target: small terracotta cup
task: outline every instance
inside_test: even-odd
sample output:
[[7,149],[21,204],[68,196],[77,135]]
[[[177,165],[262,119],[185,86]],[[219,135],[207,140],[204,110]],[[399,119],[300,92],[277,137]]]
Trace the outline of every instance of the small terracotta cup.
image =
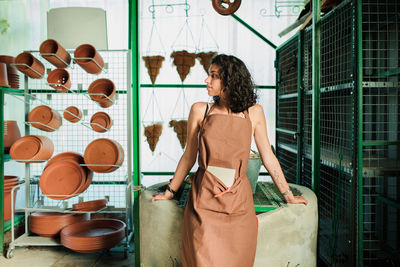
[[96,80],[91,83],[88,89],[88,92],[92,100],[93,100],[99,103],[101,107],[105,108],[109,107],[114,104],[113,103],[112,99],[113,100],[115,96],[116,90],[115,84],[110,80],[105,78],[101,78]]
[[56,41],[52,39],[48,39],[43,42],[42,43],[39,50],[42,57],[44,58],[53,65],[58,68],[67,68],[69,65],[71,61],[71,57],[69,53]]
[[47,78],[48,84],[59,92],[63,93],[68,92],[71,87],[70,75],[68,71],[62,68],[57,68],[59,69],[52,70],[49,74]]
[[70,106],[66,108],[63,114],[63,117],[67,120],[73,123],[79,122],[80,121],[82,117],[82,113],[80,109],[75,106]]
[[23,65],[15,65],[17,69],[26,75],[31,78],[39,79],[43,77],[45,72],[45,68],[43,64],[35,57],[30,53],[28,52],[24,52],[20,54],[15,58],[15,64],[25,64]]
[[30,113],[29,112],[28,119],[32,126],[41,130],[48,132],[52,132],[58,129],[62,125],[62,121],[61,116],[58,111],[51,109],[50,107],[45,105],[35,107]]
[[90,121],[91,125],[91,127],[94,131],[102,133],[105,132],[110,129],[112,125],[112,121],[110,117],[107,113],[103,112],[97,112],[92,116]]
[[104,62],[102,57],[101,56],[97,51],[95,47],[89,44],[82,44],[75,49],[74,55],[74,59],[77,63],[79,65],[87,72],[93,74],[99,74],[102,70],[104,66]]
[[21,137],[20,131],[18,127],[18,125],[16,121],[4,121],[4,153],[8,154],[10,149],[10,148],[15,141]]

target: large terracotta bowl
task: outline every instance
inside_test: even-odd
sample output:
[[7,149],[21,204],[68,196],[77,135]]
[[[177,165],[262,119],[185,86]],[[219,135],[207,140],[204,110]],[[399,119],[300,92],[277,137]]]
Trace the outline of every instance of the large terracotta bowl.
[[73,204],[72,209],[78,211],[96,211],[105,208],[108,201],[107,199],[101,199],[97,200],[89,201]]
[[92,253],[107,250],[115,246],[122,241],[125,236],[125,232],[126,226],[124,222],[114,219],[96,219],[72,224],[62,229],[60,236],[61,244],[72,250],[83,253]]
[[34,212],[29,217],[29,227],[30,231],[41,236],[48,237],[54,237],[58,235],[63,228],[67,226],[75,223],[89,220],[90,216],[90,213],[74,214],[69,213],[47,212]]
[[61,116],[57,111],[45,105],[40,105],[31,110],[31,111],[28,116],[28,119],[32,126],[38,129],[48,132],[52,132],[58,129],[62,125],[62,121]]

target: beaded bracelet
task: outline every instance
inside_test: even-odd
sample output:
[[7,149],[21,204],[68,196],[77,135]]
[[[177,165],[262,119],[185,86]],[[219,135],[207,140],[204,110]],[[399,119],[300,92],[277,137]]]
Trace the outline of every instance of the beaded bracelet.
[[288,195],[291,191],[289,188],[286,192],[282,193],[283,197],[284,196]]

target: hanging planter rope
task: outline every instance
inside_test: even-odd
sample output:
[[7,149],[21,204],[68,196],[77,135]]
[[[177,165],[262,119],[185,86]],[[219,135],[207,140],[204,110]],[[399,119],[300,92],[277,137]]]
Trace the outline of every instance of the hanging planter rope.
[[[208,76],[208,73],[210,66],[211,59],[217,54],[218,49],[219,51],[219,47],[215,39],[206,23],[203,16],[202,16],[202,20],[200,33],[198,45],[199,51],[204,51],[202,52],[197,53],[197,58],[199,59],[200,63],[207,74]],[[209,42],[212,41],[212,43]]]
[[[158,105],[157,99],[155,95],[154,88],[152,88],[152,94],[150,98],[149,102],[147,106],[143,117],[142,122],[144,129],[144,134],[146,137],[151,151],[154,152],[157,144],[162,133],[162,128],[163,128],[162,124],[163,120],[162,118],[162,114],[159,108],[159,103]],[[150,108],[151,106],[151,118],[153,118],[149,121],[146,121],[145,119],[147,115]],[[160,121],[156,121],[155,118],[156,109],[157,109],[160,117]]]

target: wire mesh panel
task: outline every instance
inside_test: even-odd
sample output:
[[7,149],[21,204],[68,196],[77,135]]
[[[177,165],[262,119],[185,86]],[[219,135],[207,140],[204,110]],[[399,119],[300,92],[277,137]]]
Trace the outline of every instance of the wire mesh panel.
[[[41,191],[35,195],[36,199],[33,200],[34,207],[53,207],[68,208],[82,200],[87,201],[105,198],[109,199],[108,205],[109,209],[122,210],[131,206],[127,201],[126,194],[128,179],[127,155],[128,147],[128,131],[127,126],[128,116],[127,112],[128,102],[127,96],[128,82],[128,51],[122,50],[120,51],[99,51],[105,63],[104,70],[98,75],[89,74],[76,64],[67,69],[71,82],[71,89],[64,93],[58,92],[47,83],[46,79],[28,79],[29,97],[29,112],[37,106],[46,105],[62,117],[67,107],[74,106],[80,109],[82,113],[82,119],[75,123],[62,119],[62,124],[58,130],[50,132],[41,130],[29,125],[30,134],[50,137],[54,145],[54,151],[53,156],[63,152],[75,152],[83,155],[90,142],[100,138],[106,138],[118,142],[123,148],[125,154],[122,166],[112,172],[106,173],[94,173],[91,184],[86,191],[78,195],[73,195],[65,200],[54,200],[44,195]],[[87,91],[91,82],[101,78],[106,78],[112,81],[115,85],[117,92],[112,106],[105,108],[101,107],[97,102],[93,101]],[[100,127],[100,132],[93,129],[92,116],[98,112],[106,112],[111,119],[111,123],[106,128]],[[46,162],[29,164],[31,177],[42,175]],[[41,58],[38,52],[31,53],[44,63],[47,74],[56,68]]]
[[283,46],[277,50],[277,55],[278,85],[278,95],[282,95],[294,93],[297,93],[298,84],[297,80],[298,76],[298,70],[297,66],[298,60],[298,37],[291,39]]
[[301,180],[301,185],[305,186],[309,188],[312,188],[312,162],[311,157],[309,157],[306,155],[304,155],[302,161],[303,162]]
[[399,18],[400,8],[400,2],[397,0],[364,0],[362,3],[362,34],[363,38],[362,42],[363,54],[363,80],[366,81],[384,82],[399,81],[400,73],[400,45],[399,40],[400,22]]
[[353,44],[353,9],[351,1],[346,1],[346,2],[337,7],[321,20],[321,88],[322,88],[347,84],[352,82],[353,78],[353,64],[352,60]]
[[353,93],[352,95],[353,88],[345,88],[347,89],[338,90],[322,93],[320,99],[320,131],[321,153],[321,159],[325,160],[329,162],[333,162],[337,164],[339,156],[340,154],[343,158],[343,165],[350,169],[350,164],[352,160],[353,148],[353,109],[354,105],[353,100]]
[[308,28],[304,30],[303,39],[303,72],[304,70],[303,77],[303,85],[304,91],[311,91],[312,89],[312,31],[311,27],[308,27]]
[[303,130],[303,137],[304,153],[311,154],[312,136],[312,94],[308,94],[304,96],[304,105],[303,110],[304,108],[303,119],[303,125],[304,123]]
[[278,151],[277,149],[277,156],[279,159],[280,164],[283,172],[284,172],[285,177],[288,182],[296,184],[296,180],[297,154],[283,149],[279,149]]
[[352,195],[352,173],[346,172],[344,167],[340,165],[341,160],[338,167],[336,164],[325,164],[321,165],[320,176],[319,218],[319,253],[322,259],[331,266],[350,266],[352,259],[353,218]]
[[280,98],[279,101],[277,117],[278,116],[277,126],[278,128],[282,128],[293,131],[297,131],[297,102],[298,100],[297,95],[296,97],[284,98]]

